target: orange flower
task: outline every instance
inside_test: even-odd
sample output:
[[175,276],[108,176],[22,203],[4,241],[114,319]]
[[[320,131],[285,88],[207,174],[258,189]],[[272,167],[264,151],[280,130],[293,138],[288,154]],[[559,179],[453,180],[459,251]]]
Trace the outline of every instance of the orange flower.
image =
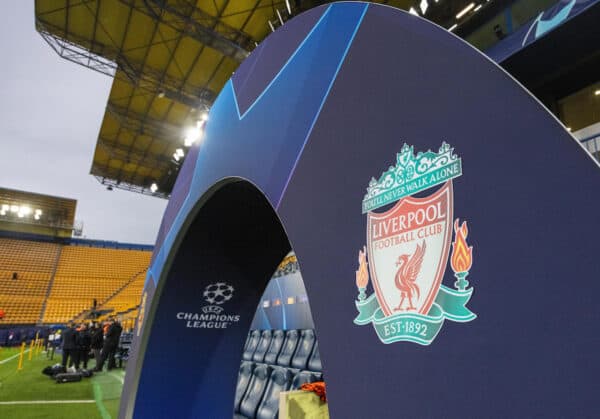
[[303,384],[300,388],[301,390],[306,391],[311,391],[318,395],[323,403],[327,401],[326,396],[326,391],[325,384],[322,380],[318,382],[308,383]]

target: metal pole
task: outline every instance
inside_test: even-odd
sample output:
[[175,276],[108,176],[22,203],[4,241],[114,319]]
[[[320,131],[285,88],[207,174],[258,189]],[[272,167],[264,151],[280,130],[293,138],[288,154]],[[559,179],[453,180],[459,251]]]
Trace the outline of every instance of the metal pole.
[[23,366],[23,362],[25,347],[26,346],[25,342],[22,342],[20,354],[17,371],[19,371],[23,369],[22,364]]
[[31,361],[32,359],[34,343],[34,340],[31,340],[30,344],[28,360]]

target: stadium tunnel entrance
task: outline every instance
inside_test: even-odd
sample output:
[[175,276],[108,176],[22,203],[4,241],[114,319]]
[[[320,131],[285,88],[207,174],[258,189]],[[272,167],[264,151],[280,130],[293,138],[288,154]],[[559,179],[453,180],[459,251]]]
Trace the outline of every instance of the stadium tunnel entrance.
[[[268,347],[259,337],[250,354],[248,333],[253,324],[261,324],[257,310],[261,297],[278,266],[291,250],[291,246],[280,220],[265,196],[250,182],[237,178],[230,178],[222,181],[205,194],[188,217],[187,229],[182,228],[178,238],[169,255],[146,318],[146,332],[140,342],[139,360],[133,380],[138,383],[135,394],[124,395],[121,413],[128,417],[162,417],[174,414],[178,417],[231,417],[234,408],[239,411],[243,396],[250,393],[245,391],[239,395],[238,373],[243,357],[242,368],[249,362],[254,362],[254,356],[259,345],[264,351],[262,359],[255,358],[262,363]],[[258,409],[254,395],[245,409]],[[294,348],[298,347],[302,331],[298,331]],[[262,331],[250,331],[250,336],[257,333],[262,337]],[[310,311],[307,300],[305,306]]]

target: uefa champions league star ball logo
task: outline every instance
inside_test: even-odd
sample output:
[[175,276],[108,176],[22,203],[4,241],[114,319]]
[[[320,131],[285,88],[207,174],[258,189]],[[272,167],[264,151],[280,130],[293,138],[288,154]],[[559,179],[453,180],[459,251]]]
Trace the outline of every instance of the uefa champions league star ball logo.
[[206,287],[203,294],[205,300],[210,304],[215,304],[220,305],[228,301],[233,297],[234,287],[223,282],[219,282],[217,283],[211,284]]

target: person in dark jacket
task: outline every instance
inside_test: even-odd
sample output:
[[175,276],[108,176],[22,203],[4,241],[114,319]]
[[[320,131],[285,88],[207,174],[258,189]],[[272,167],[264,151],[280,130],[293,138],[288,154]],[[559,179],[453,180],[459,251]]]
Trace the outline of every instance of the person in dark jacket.
[[76,347],[75,367],[78,371],[82,365],[84,369],[87,369],[87,366],[89,358],[89,354],[91,346],[91,335],[87,328],[86,324],[82,323],[79,328],[76,337]]
[[102,371],[104,363],[108,360],[107,370],[111,370],[116,367],[115,356],[119,343],[119,339],[122,331],[122,327],[120,323],[113,318],[112,317],[109,321],[110,324],[107,331],[104,341],[103,349],[102,349],[100,365],[95,368],[95,371]]
[[95,361],[96,362],[95,366],[98,367],[100,363],[101,357],[101,350],[103,347],[104,339],[103,330],[97,323],[93,323],[91,331],[91,348],[94,355]]
[[70,361],[68,366],[72,366],[74,361],[76,349],[76,331],[71,321],[67,327],[62,334],[63,345],[62,348],[63,355],[62,360],[62,366],[67,368],[67,362]]

